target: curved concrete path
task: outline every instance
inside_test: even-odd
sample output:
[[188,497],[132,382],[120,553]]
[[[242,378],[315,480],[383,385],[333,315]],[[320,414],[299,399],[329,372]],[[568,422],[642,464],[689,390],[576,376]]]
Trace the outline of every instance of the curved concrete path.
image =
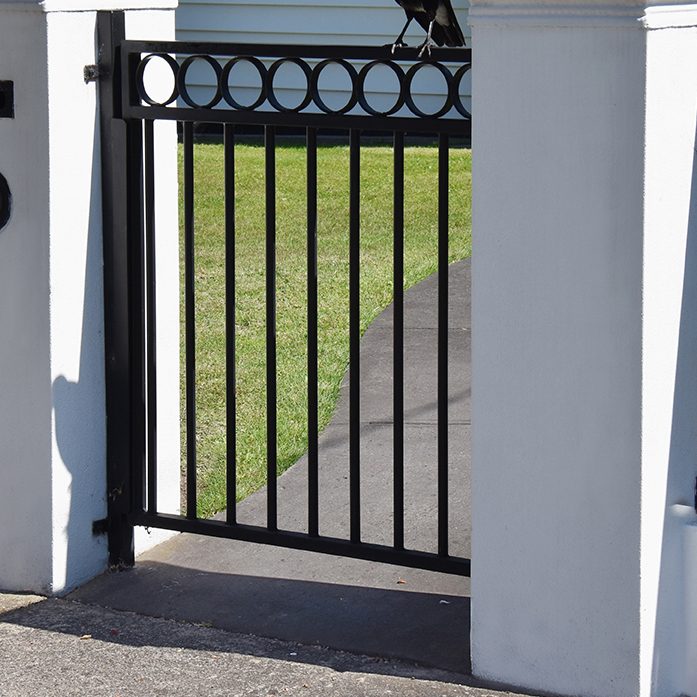
[[[405,543],[407,548],[437,552],[437,276],[432,276],[405,294]],[[361,342],[361,506],[362,540],[391,545],[393,530],[392,502],[393,372],[393,315],[391,306],[370,325]],[[449,340],[449,468],[451,554],[458,556],[470,556],[469,489],[470,335],[469,320],[469,260],[453,266],[450,271],[451,304]],[[320,533],[345,539],[349,537],[348,437],[350,369],[344,379],[337,408],[330,424],[321,435],[319,447],[320,475]],[[303,458],[278,479],[279,528],[307,531],[307,457]],[[266,525],[265,489],[246,499],[240,508],[240,522]]]
[[[201,622],[232,631],[325,646],[370,655],[395,657],[462,673],[468,672],[469,579],[345,558],[190,535],[180,535],[140,557],[134,571],[105,575],[72,594],[73,599],[151,615]],[[408,548],[436,551],[436,414],[437,276],[432,276],[405,293],[405,534]],[[363,540],[390,544],[392,533],[392,309],[388,307],[370,327],[361,341],[361,465]],[[469,466],[470,364],[470,263],[466,260],[450,266],[449,370],[450,520],[452,554],[470,556]],[[333,420],[320,439],[320,533],[348,538],[348,374]],[[279,528],[306,530],[307,464],[305,456],[279,478]],[[265,490],[258,491],[238,505],[239,521],[265,525]]]

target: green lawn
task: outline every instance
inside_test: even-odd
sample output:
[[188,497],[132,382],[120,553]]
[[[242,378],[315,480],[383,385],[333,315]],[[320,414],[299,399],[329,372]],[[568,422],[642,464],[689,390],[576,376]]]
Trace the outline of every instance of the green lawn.
[[[223,152],[221,144],[196,144],[195,149],[197,392],[198,514],[206,517],[225,507],[225,386]],[[237,239],[236,249],[238,497],[243,498],[265,484],[266,452],[265,365],[264,149],[254,145],[236,146]],[[305,151],[302,147],[279,146],[277,152],[277,299],[278,363],[278,452],[279,474],[295,462],[307,449]],[[319,147],[318,239],[319,311],[319,422],[323,428],[331,417],[348,359],[348,148],[344,146]],[[361,158],[361,324],[363,331],[392,299],[392,150],[387,146],[364,147]],[[437,268],[437,149],[429,147],[408,147],[405,157],[405,289],[428,276]],[[452,149],[450,172],[450,261],[471,255],[471,151]],[[185,432],[182,428],[182,453],[185,461]]]

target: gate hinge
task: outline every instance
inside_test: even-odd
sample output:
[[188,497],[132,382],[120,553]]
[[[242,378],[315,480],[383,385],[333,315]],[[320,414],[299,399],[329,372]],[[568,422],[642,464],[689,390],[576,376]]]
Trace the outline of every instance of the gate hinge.
[[108,531],[108,518],[96,520],[92,522],[92,531],[93,535],[98,536],[106,534]]
[[92,82],[96,82],[100,77],[100,70],[99,65],[93,64],[84,66],[83,73],[84,80],[86,84]]

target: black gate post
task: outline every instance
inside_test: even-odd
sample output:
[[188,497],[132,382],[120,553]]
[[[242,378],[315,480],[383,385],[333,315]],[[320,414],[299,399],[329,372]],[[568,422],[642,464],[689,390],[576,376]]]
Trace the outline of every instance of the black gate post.
[[129,566],[134,564],[134,532],[130,519],[132,478],[131,376],[131,338],[129,317],[127,136],[126,123],[121,118],[119,60],[120,43],[125,39],[124,12],[98,12],[97,18],[99,106],[101,141],[103,232],[106,408],[108,533],[109,563],[113,566]]

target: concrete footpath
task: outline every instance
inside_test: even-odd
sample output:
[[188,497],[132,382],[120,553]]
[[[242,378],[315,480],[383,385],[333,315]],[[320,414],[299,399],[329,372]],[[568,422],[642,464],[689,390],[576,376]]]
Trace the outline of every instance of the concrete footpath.
[[[70,598],[118,609],[193,622],[204,622],[229,631],[326,646],[341,650],[407,660],[462,673],[469,673],[469,578],[313,553],[186,534],[180,535],[141,556],[134,569],[126,574],[107,574],[77,591]],[[405,293],[405,539],[408,548],[436,551],[437,495],[437,279],[435,274]],[[361,495],[362,540],[392,544],[392,307],[388,307],[370,326],[361,341]],[[467,259],[450,267],[449,366],[449,396],[450,546],[452,555],[470,556],[469,460],[470,334],[469,329],[470,265]],[[319,440],[320,533],[345,538],[349,537],[348,434],[348,398],[350,374],[345,377],[335,415]],[[307,530],[307,461],[305,456],[278,479],[279,528],[289,530]],[[238,521],[260,525],[266,524],[266,492],[264,488],[238,504]]]
[[425,668],[404,662],[352,654],[320,647],[237,634],[217,629],[101,608],[67,600],[0,594],[0,696],[5,697],[180,697],[274,697],[284,695],[307,697],[500,697],[514,694],[476,685],[465,676]]
[[[133,570],[106,574],[63,599],[35,601],[33,597],[4,596],[5,612],[0,617],[0,695],[192,695],[435,695],[446,696],[502,694],[478,685],[469,675],[469,579],[383,564],[190,535],[180,535],[141,556]],[[437,277],[432,276],[405,295],[405,530],[408,547],[436,551],[436,319]],[[392,532],[391,496],[392,390],[392,308],[388,308],[371,326],[361,342],[362,532],[366,541],[389,543]],[[470,556],[469,457],[470,336],[469,313],[470,266],[468,260],[451,266],[449,331],[450,347],[449,434],[451,554]],[[322,435],[320,445],[320,532],[347,537],[348,515],[348,374],[334,419]],[[279,527],[304,531],[306,527],[306,461],[304,457],[279,479]],[[239,505],[240,522],[265,523],[265,493],[262,489]]]

